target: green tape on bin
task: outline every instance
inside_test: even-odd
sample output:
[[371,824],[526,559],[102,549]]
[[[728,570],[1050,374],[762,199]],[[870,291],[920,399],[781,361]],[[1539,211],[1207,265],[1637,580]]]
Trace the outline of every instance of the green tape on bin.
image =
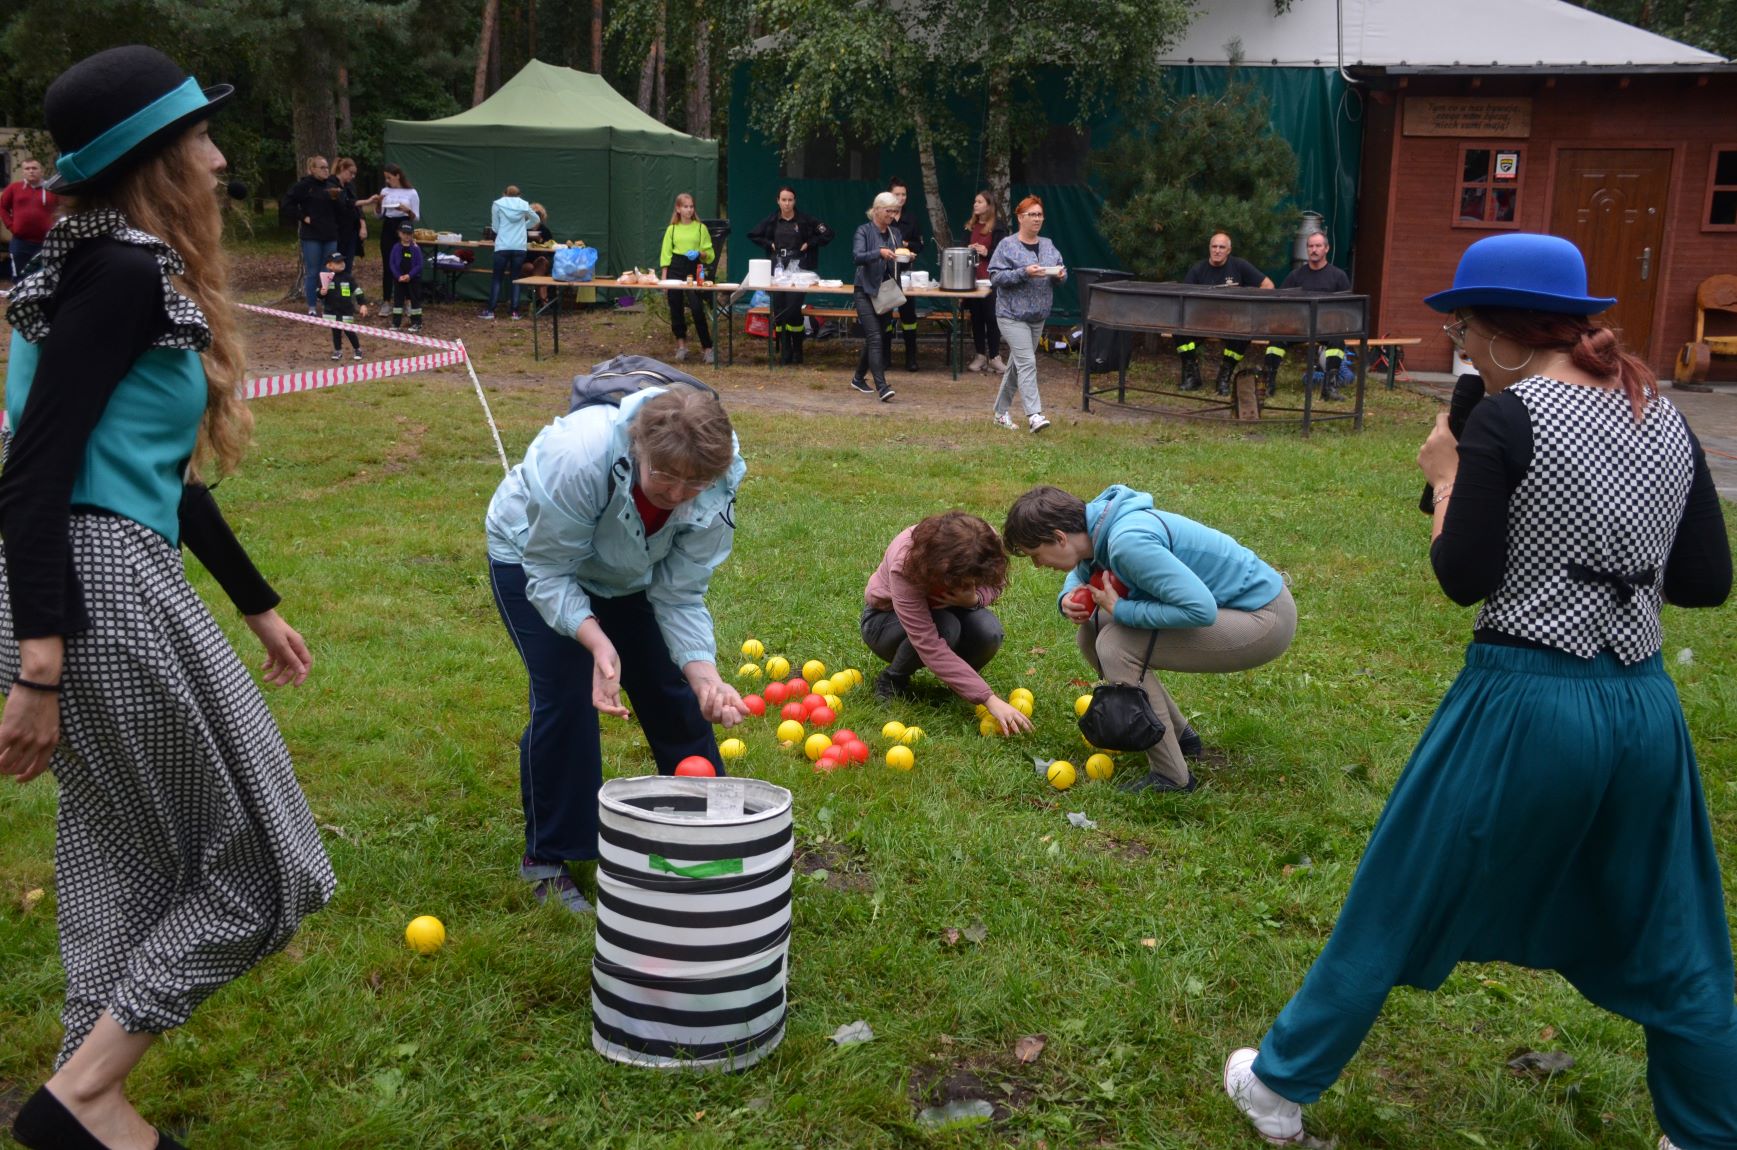
[[745,868],[741,858],[716,860],[685,867],[675,866],[661,855],[651,854],[648,859],[650,869],[684,877],[699,879],[741,874]]

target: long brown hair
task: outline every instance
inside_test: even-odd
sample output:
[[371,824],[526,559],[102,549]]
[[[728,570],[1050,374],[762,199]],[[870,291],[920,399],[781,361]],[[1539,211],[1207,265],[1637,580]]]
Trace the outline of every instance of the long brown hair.
[[995,199],[989,189],[983,189],[973,198],[982,198],[988,206],[987,218],[980,218],[979,214],[974,211],[968,222],[968,228],[975,230],[992,231],[999,222],[999,214]]
[[66,214],[103,207],[118,209],[132,226],[160,238],[182,256],[186,271],[175,279],[176,285],[205,314],[212,336],[211,347],[201,355],[207,382],[206,406],[192,461],[195,477],[205,464],[213,464],[218,477],[236,468],[251,436],[254,417],[239,393],[245,375],[245,352],[228,296],[228,267],[222,244],[222,216],[213,179],[196,161],[195,128],[131,169],[116,182],[87,193],[68,197]]
[[913,529],[910,549],[902,570],[903,577],[932,594],[979,588],[1003,589],[1007,582],[1008,562],[999,537],[991,525],[978,517],[956,509],[924,519]]
[[1642,360],[1625,350],[1614,331],[1591,317],[1513,309],[1469,309],[1486,327],[1531,349],[1568,352],[1575,368],[1609,381],[1627,394],[1636,423],[1642,422],[1647,404],[1658,394],[1656,374]]

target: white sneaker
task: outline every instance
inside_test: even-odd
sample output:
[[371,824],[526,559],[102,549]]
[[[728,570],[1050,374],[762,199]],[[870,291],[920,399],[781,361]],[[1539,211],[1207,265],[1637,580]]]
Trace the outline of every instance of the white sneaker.
[[1011,417],[1010,412],[997,412],[993,414],[993,422],[1000,427],[1010,430],[1016,430],[1017,426]]
[[714,350],[710,348],[705,348],[702,353],[702,361],[706,364],[713,364],[715,360]]
[[1000,356],[996,356],[988,362],[983,370],[989,373],[998,374],[1004,374],[1007,370],[1007,365]]
[[966,370],[972,372],[978,372],[983,370],[988,358],[981,354],[976,354],[967,366]]
[[1037,433],[1050,426],[1051,422],[1040,412],[1031,415],[1028,420],[1029,430],[1033,433]]
[[1300,1106],[1278,1095],[1259,1080],[1251,1069],[1258,1052],[1252,1048],[1241,1048],[1232,1052],[1226,1060],[1223,1073],[1224,1089],[1233,1103],[1250,1121],[1261,1136],[1269,1142],[1280,1145],[1298,1143],[1304,1139]]
[[679,362],[685,361],[688,357],[688,350],[685,346],[677,348],[673,356],[674,361]]

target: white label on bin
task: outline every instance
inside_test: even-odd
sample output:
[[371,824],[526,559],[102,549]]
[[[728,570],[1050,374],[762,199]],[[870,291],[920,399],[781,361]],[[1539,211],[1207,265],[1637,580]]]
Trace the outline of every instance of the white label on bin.
[[707,788],[707,801],[706,814],[708,818],[739,818],[744,814],[745,802],[745,788],[742,783],[727,779],[720,779],[710,783]]

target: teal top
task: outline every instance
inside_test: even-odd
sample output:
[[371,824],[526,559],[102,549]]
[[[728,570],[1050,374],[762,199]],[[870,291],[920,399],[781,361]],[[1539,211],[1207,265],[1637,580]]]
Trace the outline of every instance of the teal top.
[[[142,524],[174,544],[179,545],[179,509],[187,468],[207,403],[207,381],[199,353],[189,350],[154,347],[145,351],[121,380],[85,446],[71,498],[72,505],[99,508]],[[11,340],[5,392],[6,413],[15,435],[24,431],[22,419],[39,358],[39,348],[15,330]]]

